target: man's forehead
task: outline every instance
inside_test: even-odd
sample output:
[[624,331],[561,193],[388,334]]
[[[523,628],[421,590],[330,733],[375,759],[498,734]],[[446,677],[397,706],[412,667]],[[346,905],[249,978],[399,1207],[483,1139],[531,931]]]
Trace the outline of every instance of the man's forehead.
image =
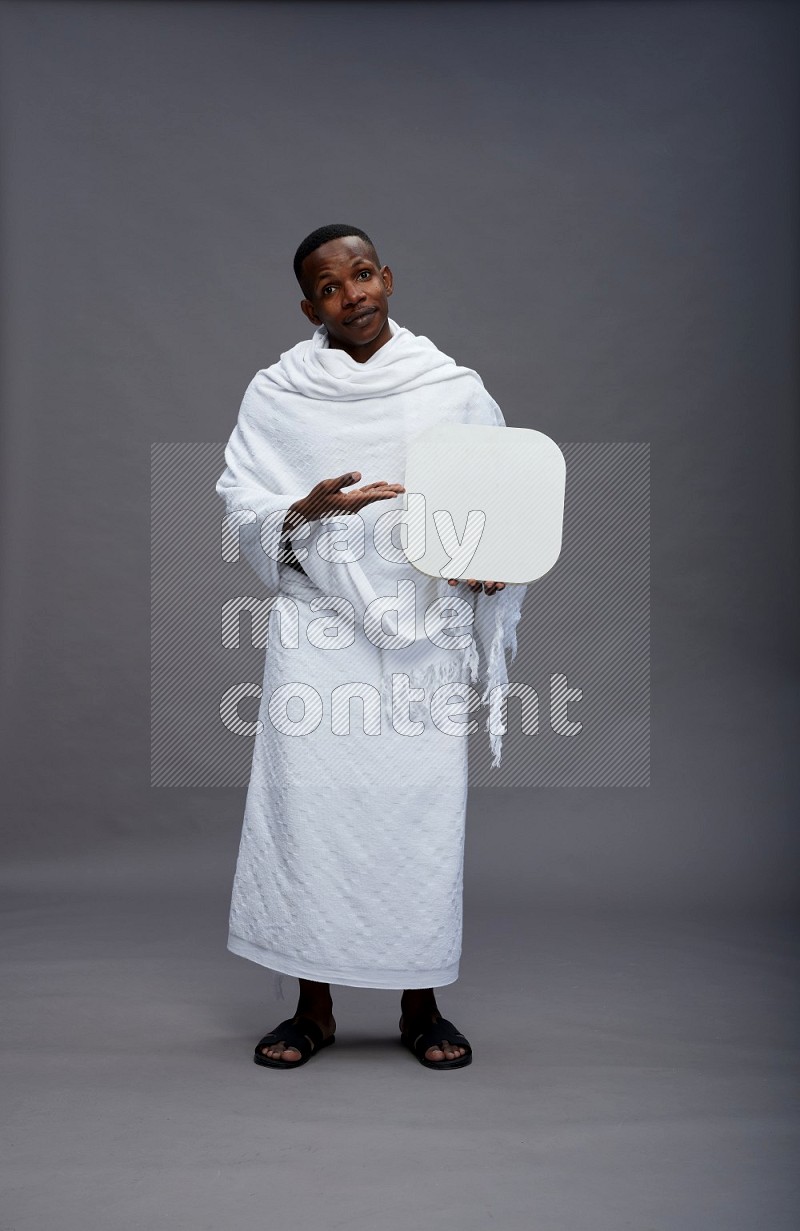
[[352,242],[349,237],[326,242],[310,254],[307,259],[311,264],[316,277],[330,271],[329,267],[338,264],[353,264],[365,260],[373,261],[373,252],[366,242],[358,237],[353,237]]

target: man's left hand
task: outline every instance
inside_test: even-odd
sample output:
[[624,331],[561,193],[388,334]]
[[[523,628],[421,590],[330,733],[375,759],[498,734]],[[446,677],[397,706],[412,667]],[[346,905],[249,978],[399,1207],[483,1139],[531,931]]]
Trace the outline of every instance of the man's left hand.
[[[487,594],[493,594],[500,590],[504,589],[506,583],[488,580],[484,581],[473,579],[467,579],[467,583],[472,591],[476,593],[484,591]],[[448,579],[448,584],[456,587],[459,583],[459,579]]]

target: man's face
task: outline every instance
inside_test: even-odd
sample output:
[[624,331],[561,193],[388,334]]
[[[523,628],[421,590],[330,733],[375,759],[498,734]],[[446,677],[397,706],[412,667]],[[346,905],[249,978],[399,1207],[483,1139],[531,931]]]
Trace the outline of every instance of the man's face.
[[393,288],[392,274],[388,266],[378,267],[372,249],[359,236],[348,236],[324,243],[304,260],[301,273],[308,297],[301,302],[301,310],[315,326],[325,325],[331,347],[345,350],[357,361],[364,362],[389,339],[388,300]]

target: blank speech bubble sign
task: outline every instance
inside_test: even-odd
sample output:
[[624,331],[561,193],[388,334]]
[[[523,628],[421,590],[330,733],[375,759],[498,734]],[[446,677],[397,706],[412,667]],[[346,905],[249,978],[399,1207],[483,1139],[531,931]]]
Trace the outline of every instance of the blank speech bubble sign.
[[[411,441],[407,458],[405,481],[409,534],[401,535],[403,552],[416,569],[429,576],[502,581],[511,584],[528,584],[552,570],[561,551],[566,468],[565,458],[555,441],[537,430],[471,424],[441,424],[425,430]],[[424,538],[418,533],[425,515]]]

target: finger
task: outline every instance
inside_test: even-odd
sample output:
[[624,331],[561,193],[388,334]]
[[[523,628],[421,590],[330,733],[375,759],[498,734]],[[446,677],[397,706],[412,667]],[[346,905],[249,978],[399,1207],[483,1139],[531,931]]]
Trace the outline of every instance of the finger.
[[452,586],[457,586],[458,584],[458,579],[448,579],[448,584]]
[[350,507],[357,510],[364,507],[368,504],[375,501],[382,501],[390,499],[396,499],[398,493],[392,490],[387,488],[363,494]]
[[334,490],[338,490],[355,482],[361,477],[361,472],[355,471],[350,471],[338,477],[327,481],[327,485]]

